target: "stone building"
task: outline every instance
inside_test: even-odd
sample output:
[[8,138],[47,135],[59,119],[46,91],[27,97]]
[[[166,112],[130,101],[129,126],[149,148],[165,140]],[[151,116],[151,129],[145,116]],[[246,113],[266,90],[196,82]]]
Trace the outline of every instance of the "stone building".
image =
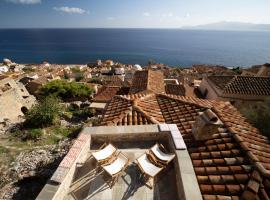
[[243,105],[243,103],[248,103],[248,104],[259,101],[263,101],[267,97],[269,97],[270,93],[270,77],[262,77],[240,76],[210,76],[204,78],[200,84],[199,89],[203,96],[207,99],[229,101],[237,106]]
[[12,79],[8,77],[4,76],[0,76],[0,122],[2,122],[8,119],[8,120],[13,121],[17,121],[19,120],[19,116],[23,116],[26,111],[35,103],[35,97],[29,94],[28,92],[22,83],[18,82],[16,82]]

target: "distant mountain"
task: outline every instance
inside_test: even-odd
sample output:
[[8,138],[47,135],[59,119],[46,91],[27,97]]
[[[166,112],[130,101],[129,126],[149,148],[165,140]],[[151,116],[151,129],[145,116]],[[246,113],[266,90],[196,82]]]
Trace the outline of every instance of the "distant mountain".
[[230,30],[247,31],[247,30],[254,31],[270,31],[270,24],[255,24],[251,23],[233,22],[228,22],[224,21],[222,22],[218,22],[209,24],[193,26],[185,26],[180,28],[184,29],[201,30]]

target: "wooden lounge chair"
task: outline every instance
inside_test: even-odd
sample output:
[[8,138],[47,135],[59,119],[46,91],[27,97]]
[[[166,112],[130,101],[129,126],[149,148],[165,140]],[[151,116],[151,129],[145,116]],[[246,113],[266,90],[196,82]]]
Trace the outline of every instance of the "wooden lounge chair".
[[119,152],[116,158],[113,162],[108,165],[105,165],[101,167],[111,176],[111,180],[108,184],[110,187],[111,188],[118,179],[120,175],[121,175],[128,165],[129,164],[129,160],[123,153]]
[[143,174],[145,179],[146,179],[146,184],[148,181],[149,185],[148,185],[152,190],[153,186],[151,183],[151,179],[153,181],[153,185],[155,181],[155,177],[161,172],[164,167],[165,166],[160,165],[156,165],[156,162],[155,165],[150,154],[144,153],[144,154],[140,156],[140,157],[136,159],[136,163],[139,168]]
[[167,165],[174,159],[175,155],[176,154],[172,154],[166,153],[167,151],[162,144],[157,144],[159,143],[155,144],[152,148],[151,147],[149,153],[153,155],[154,159],[154,161],[158,163],[159,164]]
[[106,145],[106,143],[102,145],[98,151],[92,153],[93,158],[95,159],[98,165],[103,165],[108,163],[115,157],[117,150],[117,148],[111,144]]

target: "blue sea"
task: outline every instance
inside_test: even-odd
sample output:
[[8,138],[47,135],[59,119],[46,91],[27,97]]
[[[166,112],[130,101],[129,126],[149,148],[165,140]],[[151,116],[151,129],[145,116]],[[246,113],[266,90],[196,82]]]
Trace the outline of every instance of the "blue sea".
[[228,66],[248,66],[270,62],[270,32],[262,32],[254,31],[250,32],[238,31],[216,31],[194,30],[168,29],[0,29],[0,59],[7,57],[18,63],[40,63],[45,60],[51,63],[61,63],[65,64],[72,63],[85,63],[94,61],[98,59],[112,59],[123,63],[146,64],[149,60],[174,66],[182,66],[186,67],[195,64],[218,64]]

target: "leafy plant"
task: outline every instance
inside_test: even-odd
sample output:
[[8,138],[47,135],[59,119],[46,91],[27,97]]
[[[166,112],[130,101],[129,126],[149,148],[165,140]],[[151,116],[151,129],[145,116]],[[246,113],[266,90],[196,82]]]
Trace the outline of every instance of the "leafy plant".
[[233,67],[232,71],[236,72],[237,74],[241,74],[242,73],[242,69],[238,66],[239,67]]
[[94,90],[83,84],[74,82],[68,82],[65,80],[55,80],[48,83],[42,87],[41,88],[39,92],[42,96],[44,96],[53,95],[62,99],[63,100],[70,98],[78,97],[82,97],[87,98],[94,92]]
[[0,154],[6,153],[10,152],[8,151],[10,150],[5,147],[0,145]]
[[245,108],[241,109],[241,113],[256,127],[265,135],[269,137],[270,137],[270,98],[267,98],[265,101],[256,103],[255,105],[246,106]]
[[29,139],[36,140],[41,137],[43,133],[42,129],[36,128],[38,129],[30,129],[30,130],[26,132],[27,136],[26,138]]
[[65,137],[69,136],[69,134],[73,133],[71,132],[73,131],[65,127],[59,126],[60,127],[55,127],[53,130],[54,134],[59,135]]
[[48,96],[37,104],[35,105],[26,113],[25,118],[25,125],[29,127],[41,127],[48,126],[54,124],[59,120],[60,116],[64,110],[63,106],[60,104],[60,100],[57,98],[53,96]]

